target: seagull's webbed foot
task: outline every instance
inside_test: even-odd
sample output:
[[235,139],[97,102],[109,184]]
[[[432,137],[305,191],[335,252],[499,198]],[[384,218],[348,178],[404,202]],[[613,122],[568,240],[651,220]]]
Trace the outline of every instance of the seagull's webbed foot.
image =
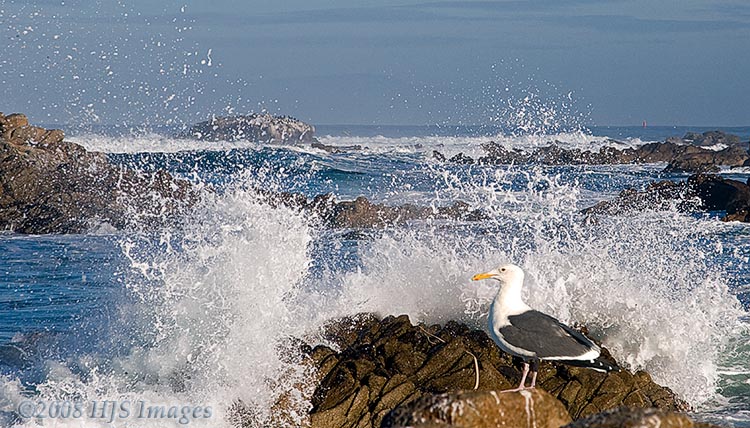
[[526,390],[535,389],[535,387],[529,386],[520,386],[515,388],[499,391],[500,393],[517,392]]
[[528,387],[525,384],[526,378],[529,372],[529,364],[524,361],[524,367],[521,380],[519,386],[515,388],[500,391],[501,393],[512,392],[517,392],[529,389],[535,389],[536,371],[533,371],[532,380],[532,385]]

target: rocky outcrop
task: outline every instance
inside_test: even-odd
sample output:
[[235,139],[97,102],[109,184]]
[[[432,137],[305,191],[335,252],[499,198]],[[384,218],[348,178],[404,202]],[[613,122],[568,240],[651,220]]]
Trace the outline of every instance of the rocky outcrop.
[[663,181],[651,183],[644,190],[629,189],[623,190],[618,196],[611,200],[602,202],[581,211],[585,214],[598,214],[615,215],[630,214],[647,210],[659,211],[669,209],[676,209],[684,212],[707,211],[723,211],[727,214],[721,220],[750,222],[750,186],[746,183],[710,174],[697,174],[690,176],[686,181]]
[[4,117],[0,111],[0,136],[2,140],[17,146],[27,145],[44,147],[54,145],[63,141],[64,137],[64,132],[58,129],[48,130],[47,129],[30,125],[27,117],[23,114],[12,114]]
[[251,114],[243,116],[215,117],[210,120],[198,123],[183,133],[180,137],[211,141],[248,141],[264,143],[293,144],[313,143],[315,130],[313,126],[288,116],[273,116],[269,114]]
[[620,408],[608,410],[601,413],[584,418],[567,425],[562,428],[719,428],[709,424],[696,422],[686,415],[681,413],[677,413],[653,408],[647,409],[620,407]]
[[738,144],[739,137],[715,131],[715,133],[705,133],[698,142],[704,143],[714,141],[721,141],[729,147],[717,151],[691,144],[692,140],[683,140],[671,139],[665,142],[645,144],[635,148],[619,149],[615,147],[605,146],[596,151],[562,148],[563,143],[556,141],[547,146],[537,148],[531,151],[507,148],[495,142],[490,142],[483,145],[486,155],[475,160],[470,157],[460,153],[448,159],[436,150],[432,155],[436,160],[460,164],[471,164],[475,163],[488,165],[513,164],[573,165],[603,165],[620,164],[669,163],[664,172],[716,172],[720,166],[737,167],[750,163],[750,155],[746,144]]
[[339,146],[329,145],[324,144],[316,141],[314,141],[311,145],[312,148],[314,148],[326,151],[326,152],[335,154],[362,150],[362,146],[358,145]]
[[468,204],[461,202],[457,202],[452,205],[434,208],[407,204],[393,207],[380,204],[374,204],[363,197],[358,197],[355,201],[332,202],[325,204],[318,204],[317,206],[322,218],[335,227],[361,228],[366,227],[383,227],[387,225],[403,223],[414,220],[435,219],[447,219],[471,221],[478,221],[487,217],[479,210],[472,210]]
[[505,393],[494,391],[455,391],[443,394],[425,395],[407,405],[398,407],[384,418],[381,427],[386,428],[415,427],[456,427],[493,428],[512,425],[521,427],[556,428],[571,422],[570,416],[561,402],[540,388],[526,391]]
[[283,205],[312,212],[329,227],[344,228],[376,228],[418,220],[448,220],[478,221],[486,218],[485,214],[479,210],[473,209],[466,203],[458,201],[449,206],[437,207],[428,207],[409,204],[394,206],[373,203],[361,195],[353,201],[337,201],[333,194],[322,194],[310,199],[301,194],[283,192],[279,193],[256,188],[256,192],[272,205]]
[[748,160],[748,149],[732,146],[719,151],[703,150],[698,151],[694,149],[688,150],[676,157],[670,160],[664,172],[692,172],[696,173],[707,172],[718,172],[721,166],[735,167],[744,165]]
[[[449,399],[476,399],[489,406],[492,392],[517,386],[521,375],[521,362],[500,351],[484,331],[473,330],[462,324],[450,322],[443,326],[413,326],[407,316],[379,318],[372,315],[364,314],[332,322],[324,329],[323,336],[333,347],[318,345],[309,352],[308,360],[315,368],[319,379],[311,400],[310,426],[315,427],[376,427],[385,421],[391,424],[408,419],[409,415],[440,414],[440,410],[430,408]],[[606,373],[546,362],[541,364],[537,385],[556,399],[574,420],[623,405],[638,408],[654,407],[674,411],[684,411],[689,407],[668,389],[655,384],[647,373],[622,371]],[[526,406],[526,397],[522,394],[508,397],[521,406]],[[521,414],[526,407],[514,407],[513,414]],[[473,390],[478,379],[477,392],[459,393],[454,392]],[[391,411],[400,406],[401,410],[386,418]],[[546,406],[554,414],[559,414],[552,405]]]
[[735,135],[725,133],[719,130],[715,130],[702,133],[688,132],[681,138],[677,137],[671,137],[667,139],[667,142],[676,142],[676,143],[693,145],[702,147],[723,146],[731,147],[734,146],[742,146],[742,148],[747,149],[748,145],[747,141],[743,143],[739,137]]
[[27,118],[20,114],[4,116],[0,113],[0,223],[0,229],[24,233],[80,233],[102,224],[118,228],[135,223],[147,225],[169,221],[189,204],[193,197],[188,183],[174,178],[164,170],[144,175],[110,163],[104,154],[86,151],[82,146],[65,141],[61,130],[49,130],[29,125]]

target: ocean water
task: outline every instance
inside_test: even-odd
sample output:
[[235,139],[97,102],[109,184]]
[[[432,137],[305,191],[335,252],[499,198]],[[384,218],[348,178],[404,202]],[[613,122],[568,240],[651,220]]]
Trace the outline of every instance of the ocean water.
[[[369,311],[385,314],[408,314],[414,322],[438,323],[456,319],[483,329],[493,284],[470,282],[472,275],[511,261],[527,271],[525,294],[530,305],[568,322],[582,322],[629,370],[644,369],[692,404],[699,417],[732,426],[750,427],[750,227],[717,221],[721,213],[689,215],[672,211],[602,218],[597,223],[586,222],[578,211],[631,186],[641,186],[653,180],[685,178],[660,172],[664,165],[616,166],[489,166],[441,164],[433,159],[432,153],[480,155],[482,142],[493,140],[515,147],[532,148],[556,139],[568,147],[597,148],[612,138],[627,146],[684,134],[685,128],[597,128],[546,135],[516,133],[492,134],[482,128],[359,126],[320,126],[317,133],[325,144],[363,147],[335,155],[311,148],[173,139],[167,130],[140,132],[106,129],[72,132],[70,140],[109,154],[112,161],[145,171],[162,168],[210,189],[180,226],[162,230],[99,231],[69,236],[0,235],[0,426],[111,426],[108,414],[91,413],[91,403],[129,403],[127,418],[118,406],[114,426],[156,426],[153,419],[136,417],[141,404],[191,409],[186,423],[178,417],[158,420],[158,426],[232,427],[231,406],[239,400],[254,411],[260,427],[280,396],[287,400],[291,426],[309,409],[309,371],[294,359],[289,337],[318,343],[318,327],[331,318]],[[424,220],[375,230],[330,230],[315,217],[283,207],[270,208],[254,193],[256,188],[299,192],[310,196],[329,192],[344,200],[363,195],[378,203],[441,206],[460,200],[488,212],[489,220],[478,222]],[[19,418],[19,405],[29,403],[84,403],[89,406],[81,417]],[[740,169],[725,174],[745,181],[750,174]],[[748,138],[750,127],[727,130]],[[51,408],[36,407],[31,414],[48,415]]]

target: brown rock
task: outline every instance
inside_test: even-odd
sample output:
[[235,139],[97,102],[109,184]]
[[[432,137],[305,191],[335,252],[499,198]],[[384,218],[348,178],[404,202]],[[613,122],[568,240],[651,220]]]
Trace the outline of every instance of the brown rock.
[[[706,133],[700,140],[700,144],[719,141],[730,146],[718,152],[691,144],[692,140],[669,139],[665,142],[645,144],[636,148],[619,149],[615,147],[605,146],[596,151],[583,151],[577,148],[569,149],[563,147],[564,143],[556,141],[546,146],[527,151],[516,149],[508,149],[494,142],[483,144],[486,155],[476,160],[481,164],[519,164],[566,165],[596,165],[669,162],[666,172],[713,172],[718,170],[719,166],[739,166],[750,161],[747,144],[738,144],[738,137],[721,133],[715,134]],[[459,154],[447,160],[452,163],[467,164],[475,163],[473,159],[463,154]],[[432,157],[440,161],[446,161],[445,156],[435,150]]]
[[701,200],[705,209],[710,210],[721,210],[730,212],[734,212],[745,207],[750,206],[750,186],[740,181],[729,179],[716,175],[697,174],[688,178],[687,183],[689,187]]
[[165,171],[141,174],[123,167],[112,165],[104,154],[87,151],[79,145],[63,141],[63,131],[29,126],[25,115],[16,114],[2,118],[3,137],[0,141],[0,230],[10,230],[21,233],[79,233],[103,223],[118,228],[134,225],[139,227],[163,223],[189,207],[196,197],[188,182],[175,179]]
[[692,192],[686,182],[663,181],[650,183],[644,190],[626,189],[613,199],[608,201],[603,201],[581,211],[585,214],[598,214],[617,215],[634,213],[649,210],[667,210],[673,208],[688,211],[697,208],[696,204],[691,203]]
[[684,143],[700,146],[712,146],[722,144],[729,146],[742,145],[740,138],[735,135],[725,133],[719,130],[708,131],[701,134],[693,132],[688,132],[681,138]]
[[[406,316],[390,317],[380,320],[368,313],[355,317],[332,321],[325,327],[322,336],[341,347],[339,353],[319,345],[312,350],[311,361],[325,375],[313,394],[311,413],[314,421],[330,423],[334,426],[345,426],[334,415],[342,415],[352,406],[354,398],[363,387],[368,387],[368,405],[357,418],[357,424],[366,422],[377,427],[385,415],[397,405],[407,404],[425,395],[448,393],[452,391],[473,389],[477,375],[475,364],[479,367],[479,391],[492,391],[510,388],[518,384],[521,374],[521,362],[503,353],[483,331],[473,330],[462,324],[450,322],[443,326],[413,326]],[[654,407],[675,410],[688,408],[671,391],[656,384],[644,373],[632,374],[626,371],[605,374],[590,370],[545,362],[541,364],[537,385],[560,401],[570,415],[576,418],[626,403],[631,406]],[[341,340],[334,340],[337,334],[341,335]]]
[[570,417],[561,403],[552,396],[540,389],[517,392],[477,391],[456,391],[444,394],[426,395],[409,404],[396,408],[384,418],[381,426],[385,428],[441,426],[453,427],[492,428],[500,426],[526,428],[557,428],[572,421]]
[[749,158],[747,150],[736,146],[732,146],[719,151],[703,150],[697,151],[697,148],[691,148],[686,152],[672,159],[665,169],[665,172],[691,172],[695,173],[716,172],[720,170],[719,165],[734,167],[743,165]]
[[623,407],[615,409],[609,410],[576,421],[565,426],[564,428],[711,428],[709,424],[698,423],[689,418],[687,415],[653,408],[632,408]]
[[53,129],[47,131],[42,137],[39,141],[40,144],[47,145],[51,145],[63,142],[64,138],[64,131],[57,129]]
[[29,121],[25,114],[15,113],[4,117],[9,128],[16,128],[29,126]]
[[710,174],[696,174],[689,177],[686,181],[678,182],[666,180],[649,184],[644,190],[626,189],[613,199],[608,201],[604,201],[581,211],[585,214],[601,214],[614,215],[629,214],[647,210],[666,210],[675,208],[681,211],[690,212],[703,210],[712,211],[726,211],[726,216],[721,219],[727,221],[750,221],[750,186],[746,183]]

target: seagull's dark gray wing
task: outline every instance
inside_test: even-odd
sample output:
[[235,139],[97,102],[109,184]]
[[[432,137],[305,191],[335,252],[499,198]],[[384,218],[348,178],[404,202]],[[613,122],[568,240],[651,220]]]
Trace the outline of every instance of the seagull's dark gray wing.
[[520,314],[509,316],[508,319],[510,324],[499,329],[499,333],[509,344],[535,353],[538,358],[565,359],[574,359],[594,349],[598,349],[597,345],[580,333],[563,324],[553,317],[538,311],[532,310]]

